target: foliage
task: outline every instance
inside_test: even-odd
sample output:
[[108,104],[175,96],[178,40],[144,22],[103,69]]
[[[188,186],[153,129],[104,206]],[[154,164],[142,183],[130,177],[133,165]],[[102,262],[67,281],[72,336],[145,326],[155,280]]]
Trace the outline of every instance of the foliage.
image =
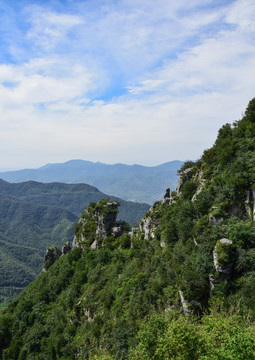
[[[44,184],[30,181],[23,183],[11,184],[1,180],[0,185],[0,294],[0,302],[9,302],[16,294],[33,280],[43,268],[43,257],[45,252],[48,247],[55,243],[60,249],[65,241],[71,241],[73,237],[73,228],[78,217],[86,205],[91,201],[97,201],[107,196],[94,188],[85,184],[68,184],[54,183]],[[140,219],[149,206],[145,204],[141,204],[120,200],[120,213],[119,218],[132,223]]]
[[176,314],[165,314],[157,315],[157,323],[154,319],[155,315],[143,322],[137,336],[139,341],[137,346],[132,351],[129,358],[133,360],[144,359],[164,360],[165,359],[192,360],[196,359],[205,360],[221,359],[224,360],[231,359],[235,360],[238,359],[242,360],[255,359],[255,326],[248,320],[235,313],[227,313],[222,310],[218,312],[214,308],[210,314],[205,314],[202,318],[190,317],[186,317]]

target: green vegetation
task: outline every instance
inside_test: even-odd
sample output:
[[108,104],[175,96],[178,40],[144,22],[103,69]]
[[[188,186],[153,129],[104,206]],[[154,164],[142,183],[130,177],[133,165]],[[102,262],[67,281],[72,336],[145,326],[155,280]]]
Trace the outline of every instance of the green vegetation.
[[[69,359],[108,360],[119,359],[136,360],[141,359],[170,360],[204,360],[255,359],[255,226],[254,222],[255,154],[255,100],[251,100],[242,120],[233,124],[223,126],[213,147],[205,151],[201,159],[196,162],[185,163],[179,173],[184,183],[179,193],[175,192],[169,201],[157,202],[145,215],[140,225],[131,232],[117,233],[119,224],[115,218],[117,208],[105,199],[89,205],[75,226],[76,247],[56,261],[21,293],[8,307],[1,312],[0,321],[1,359],[9,359]],[[182,173],[191,168],[188,177]]]
[[[32,281],[42,270],[44,254],[47,248],[53,244],[59,247],[61,247],[65,241],[72,241],[73,237],[73,227],[84,207],[92,201],[97,201],[107,196],[91,186],[84,184],[73,185],[57,183],[44,184],[30,181],[30,182],[11,184],[0,179],[0,304],[10,301],[18,292]],[[139,221],[149,206],[145,204],[139,204],[125,201],[114,198],[120,202],[120,213],[119,218],[132,223]]]

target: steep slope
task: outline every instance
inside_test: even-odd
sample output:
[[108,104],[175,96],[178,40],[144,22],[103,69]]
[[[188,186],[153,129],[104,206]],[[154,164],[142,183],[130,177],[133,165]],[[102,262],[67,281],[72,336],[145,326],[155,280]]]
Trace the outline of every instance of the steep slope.
[[255,228],[254,224],[255,116],[255,98],[249,104],[244,116],[240,121],[223,126],[213,147],[205,151],[200,160],[183,164],[179,172],[180,176],[175,192],[167,190],[163,200],[155,203],[132,233],[125,232],[125,224],[116,221],[117,204],[112,201],[102,200],[97,203],[92,203],[85,209],[76,225],[72,250],[52,263],[46,263],[47,271],[40,274],[0,316],[0,328],[2,359],[126,359],[154,359],[158,360],[177,359],[255,359]]
[[[34,182],[29,182],[13,184],[0,180],[0,250],[1,254],[0,273],[0,303],[10,299],[10,294],[18,292],[18,288],[22,288],[32,281],[41,270],[43,262],[43,256],[47,247],[53,244],[60,246],[66,241],[70,241],[72,238],[74,225],[83,209],[87,205],[92,201],[97,201],[108,196],[102,193],[97,189],[91,186],[84,184],[71,185],[73,184],[50,183],[46,184]],[[125,220],[131,223],[138,222],[149,207],[148,205],[128,202],[113,197],[114,200],[118,200],[120,204],[120,219]],[[17,291],[12,291],[15,287]]]
[[41,271],[44,253],[46,248],[53,244],[61,245],[64,241],[72,240],[73,227],[77,217],[71,212],[61,208],[54,206],[36,205],[22,201],[17,198],[6,195],[0,193],[0,303],[7,301],[33,280]]
[[32,180],[44,182],[84,183],[95,186],[107,194],[112,194],[125,200],[129,200],[151,204],[156,200],[162,197],[166,187],[170,187],[175,188],[177,180],[177,171],[183,162],[179,161],[173,161],[163,164],[157,166],[149,167],[138,165],[131,166],[123,164],[108,165],[99,162],[95,163],[81,160],[72,160],[62,164],[49,164],[37,169],[29,169],[14,171],[0,173],[0,178],[10,182],[22,182]]

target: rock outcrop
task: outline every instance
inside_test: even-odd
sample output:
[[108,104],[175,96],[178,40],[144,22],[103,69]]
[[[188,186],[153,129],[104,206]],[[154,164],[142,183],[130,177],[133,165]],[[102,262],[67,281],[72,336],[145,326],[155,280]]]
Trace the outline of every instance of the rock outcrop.
[[160,215],[158,210],[162,204],[162,201],[158,201],[153,204],[153,205],[145,215],[139,224],[139,229],[142,234],[143,234],[145,239],[154,238],[155,236],[155,231],[159,224]]
[[179,194],[181,190],[181,189],[187,180],[191,179],[192,174],[192,170],[193,169],[189,168],[185,170],[184,170],[180,177],[179,177],[176,187],[177,194]]
[[62,255],[64,255],[71,251],[71,249],[72,249],[70,244],[69,242],[65,242],[62,247]]
[[60,257],[62,253],[60,249],[59,250],[56,246],[52,246],[46,250],[46,252],[44,256],[44,262],[43,271],[47,271],[48,268]]
[[220,225],[223,221],[224,219],[223,212],[220,207],[214,206],[213,206],[209,214],[209,220],[210,224],[215,225]]
[[103,245],[104,242],[108,236],[112,236],[115,238],[119,237],[124,231],[124,226],[122,223],[118,223],[116,220],[118,209],[119,203],[112,201],[108,201],[103,199],[97,203],[93,203],[88,206],[84,211],[82,215],[77,224],[77,229],[74,237],[72,246],[75,247],[80,246],[82,247],[86,245],[92,247],[90,248],[95,249]]
[[163,199],[162,202],[162,204],[165,204],[170,203],[171,196],[171,192],[170,188],[167,188]]
[[233,245],[232,240],[231,240],[224,238],[222,239],[217,241],[217,242],[213,251],[213,258],[215,270],[218,272],[221,279],[228,280],[230,277],[232,271],[233,263]]

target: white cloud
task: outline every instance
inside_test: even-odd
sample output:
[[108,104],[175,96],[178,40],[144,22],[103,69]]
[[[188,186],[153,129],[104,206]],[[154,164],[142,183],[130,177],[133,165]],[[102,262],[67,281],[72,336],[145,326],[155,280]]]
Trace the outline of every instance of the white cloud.
[[27,37],[29,41],[33,41],[36,46],[45,48],[47,50],[52,49],[59,42],[65,40],[69,30],[78,25],[82,24],[83,22],[82,18],[78,16],[66,14],[61,14],[51,11],[47,10],[40,6],[31,5],[25,9],[25,13],[28,14],[28,20],[31,25],[30,29],[27,33]]
[[26,35],[24,43],[10,42],[16,59],[21,59],[12,63],[5,61],[0,66],[0,90],[1,168],[12,164],[20,167],[42,165],[46,162],[64,161],[73,158],[82,158],[95,161],[155,164],[173,159],[198,158],[204,149],[212,145],[219,127],[226,122],[231,122],[240,117],[248,102],[254,95],[252,72],[255,63],[254,26],[255,7],[250,0],[229,1],[223,6],[220,1],[191,1],[184,0],[173,2],[159,0],[156,6],[153,0],[125,0],[116,2],[73,2],[72,10],[63,8],[61,12],[55,8],[34,6],[26,8],[27,24],[22,30]]

